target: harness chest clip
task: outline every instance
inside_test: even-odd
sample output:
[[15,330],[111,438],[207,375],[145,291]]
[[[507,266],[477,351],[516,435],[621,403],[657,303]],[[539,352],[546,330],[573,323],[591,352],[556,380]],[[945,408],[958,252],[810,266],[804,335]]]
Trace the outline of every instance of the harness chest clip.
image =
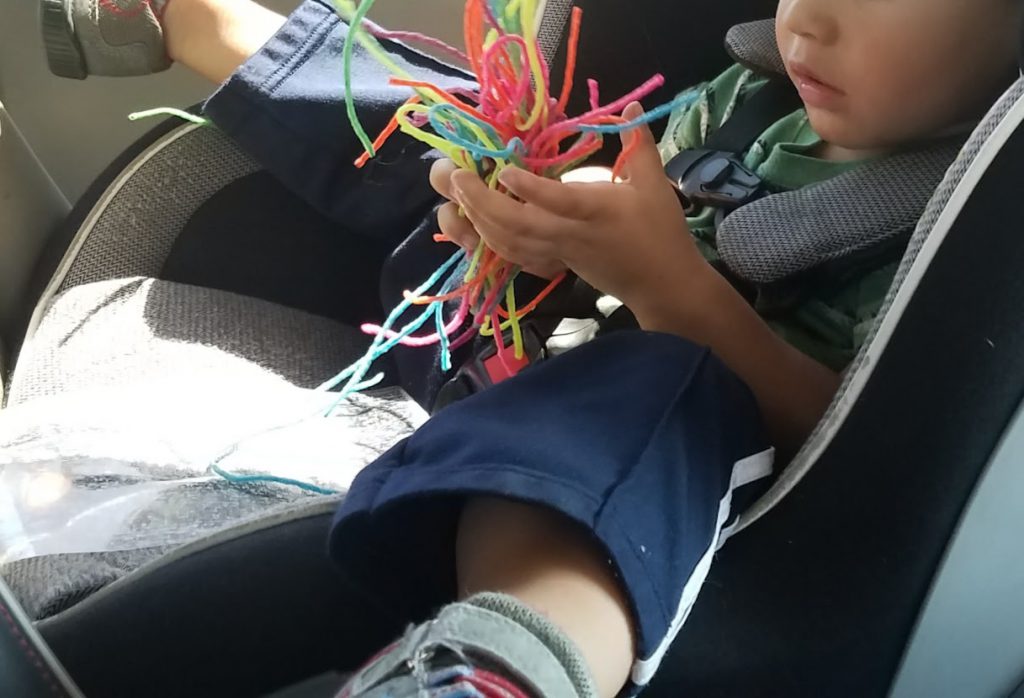
[[460,367],[455,374],[440,390],[432,408],[432,412],[468,396],[474,394],[514,376],[531,364],[541,360],[545,357],[544,341],[538,328],[530,321],[521,324],[524,347],[523,357],[517,359],[512,348],[512,335],[506,332],[503,338],[507,350],[500,356],[493,342],[488,341],[486,345]]
[[733,153],[715,150],[685,150],[673,157],[665,167],[666,174],[675,186],[685,208],[702,207],[712,207],[722,211],[732,211],[765,196],[768,192],[764,180],[744,165],[741,157]]

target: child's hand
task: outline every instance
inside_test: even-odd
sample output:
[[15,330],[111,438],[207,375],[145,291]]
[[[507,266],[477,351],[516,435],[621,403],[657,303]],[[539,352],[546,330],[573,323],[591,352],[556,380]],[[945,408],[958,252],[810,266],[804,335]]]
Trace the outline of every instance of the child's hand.
[[[700,255],[690,235],[682,207],[664,171],[653,135],[646,126],[639,129],[640,144],[628,161],[623,183],[561,183],[515,169],[504,170],[499,179],[520,201],[490,189],[475,174],[465,171],[451,172],[451,198],[463,206],[469,221],[449,221],[452,238],[479,234],[500,256],[527,269],[564,264],[597,289],[619,298],[639,315],[649,308],[653,312],[669,296],[673,303],[686,302],[686,291],[711,269]],[[625,118],[634,120],[643,113],[639,105],[635,103],[626,109]]]
[[[481,238],[506,259],[527,269],[564,264],[595,287],[620,299],[634,312],[643,329],[675,334],[709,347],[754,390],[776,444],[788,449],[799,445],[817,422],[840,384],[838,376],[783,341],[756,313],[749,303],[702,258],[688,230],[683,209],[665,173],[651,132],[643,126],[638,147],[627,164],[624,182],[555,182],[518,170],[504,170],[501,181],[520,201],[489,189],[475,174],[439,164],[431,178],[439,192],[463,206],[469,219],[459,218],[457,204],[449,204],[441,228],[451,238],[470,248]],[[635,103],[624,112],[627,119],[638,118],[643,111]]]
[[[438,209],[438,223],[441,231],[450,241],[471,253],[477,248],[480,238],[471,221],[465,216],[459,213],[460,205],[454,202],[452,187],[452,175],[459,169],[450,159],[438,159],[433,165],[430,172],[430,183],[437,192],[449,201]],[[565,264],[557,260],[549,260],[545,262],[538,262],[523,266],[524,270],[541,278],[552,279],[566,270]]]

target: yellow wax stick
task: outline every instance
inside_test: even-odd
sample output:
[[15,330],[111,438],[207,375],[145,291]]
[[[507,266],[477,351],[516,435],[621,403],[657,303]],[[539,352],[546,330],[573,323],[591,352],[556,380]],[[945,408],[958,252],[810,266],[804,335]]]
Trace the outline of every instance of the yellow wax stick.
[[509,315],[508,322],[511,327],[513,336],[514,354],[516,359],[522,359],[524,355],[524,345],[522,332],[517,312],[514,285],[510,283],[506,291],[506,308]]

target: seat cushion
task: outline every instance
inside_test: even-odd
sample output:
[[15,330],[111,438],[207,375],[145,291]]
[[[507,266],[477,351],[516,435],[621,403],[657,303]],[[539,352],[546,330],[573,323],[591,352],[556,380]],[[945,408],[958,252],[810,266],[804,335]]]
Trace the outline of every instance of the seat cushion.
[[27,616],[34,621],[52,616],[78,603],[139,567],[160,557],[168,548],[159,547],[134,550],[92,553],[74,553],[33,557],[0,565],[3,579],[21,604]]
[[[46,312],[35,333],[26,341],[12,380],[5,426],[24,418],[25,412],[56,415],[63,408],[73,417],[75,400],[82,395],[122,395],[127,402],[148,386],[168,386],[163,402],[188,406],[194,394],[197,411],[237,410],[240,403],[288,397],[293,387],[312,389],[361,356],[368,342],[362,332],[325,318],[233,293],[145,278],[131,278],[96,282],[76,287],[58,296]],[[123,549],[45,555],[0,562],[0,572],[10,580],[32,619],[56,614],[176,546],[138,547],[127,535]],[[305,501],[298,491],[278,494],[258,490],[224,494],[225,483],[187,483],[142,509],[154,527],[183,503],[223,506],[225,523],[260,512],[269,513]],[[130,461],[158,461],[158,450],[137,440],[96,446],[98,454]],[[195,437],[183,434],[176,446],[185,449]],[[230,434],[231,418],[226,414],[220,427]],[[196,527],[195,535],[202,535],[208,528]],[[154,409],[152,419],[163,419]],[[180,524],[171,518],[164,525]]]
[[75,287],[59,296],[50,306],[34,334],[25,343],[11,381],[8,406],[64,392],[129,385],[144,380],[181,378],[199,386],[237,385],[263,381],[284,382],[303,388],[315,387],[341,370],[363,352],[369,341],[358,330],[324,318],[233,293],[140,277],[96,282]]

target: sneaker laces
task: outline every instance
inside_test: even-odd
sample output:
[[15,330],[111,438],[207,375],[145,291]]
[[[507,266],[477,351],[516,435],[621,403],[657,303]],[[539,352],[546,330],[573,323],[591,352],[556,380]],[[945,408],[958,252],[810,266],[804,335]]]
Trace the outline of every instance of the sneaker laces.
[[[421,693],[417,698],[532,698],[526,692],[507,678],[490,671],[472,666],[467,663],[449,666],[431,671],[420,675]],[[336,698],[351,698],[351,686],[345,686]],[[385,654],[392,648],[388,647],[377,654],[375,658]]]
[[486,670],[465,665],[457,665],[432,672],[426,678],[424,688],[429,698],[530,698],[523,690],[504,677]]

